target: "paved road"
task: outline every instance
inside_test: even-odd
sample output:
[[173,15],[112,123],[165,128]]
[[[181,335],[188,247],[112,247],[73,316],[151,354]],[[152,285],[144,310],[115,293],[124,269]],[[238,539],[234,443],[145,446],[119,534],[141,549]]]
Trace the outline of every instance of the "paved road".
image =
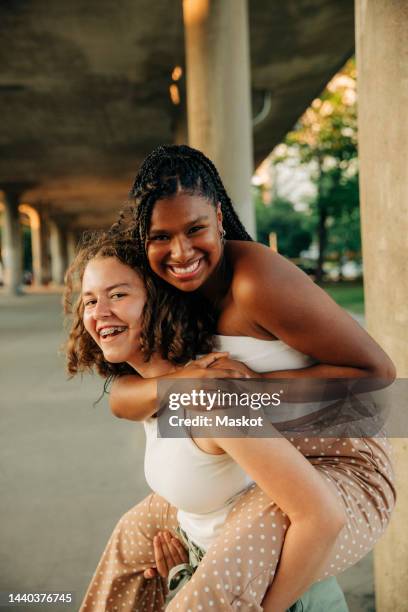
[[63,337],[59,303],[60,295],[29,295],[22,298],[0,298],[0,347],[1,407],[0,482],[2,500],[0,506],[1,544],[0,560],[1,574],[0,590],[72,589],[76,592],[78,603],[92,574],[101,551],[113,526],[122,513],[148,493],[143,474],[144,433],[141,424],[121,421],[112,417],[104,398],[95,408],[92,403],[101,395],[102,380],[89,376],[68,381],[64,371],[64,359],[58,353]]
[[[144,433],[141,424],[122,421],[111,416],[105,398],[93,407],[102,390],[102,380],[91,376],[69,381],[64,372],[64,359],[58,352],[64,337],[60,312],[60,296],[43,294],[12,298],[0,295],[0,396],[1,408],[0,477],[1,496],[0,511],[1,538],[0,555],[0,591],[73,590],[78,605],[112,528],[122,513],[145,496],[148,491],[143,474]],[[373,611],[371,563],[369,559],[345,574],[342,579],[353,612]],[[50,608],[34,608],[50,612]]]

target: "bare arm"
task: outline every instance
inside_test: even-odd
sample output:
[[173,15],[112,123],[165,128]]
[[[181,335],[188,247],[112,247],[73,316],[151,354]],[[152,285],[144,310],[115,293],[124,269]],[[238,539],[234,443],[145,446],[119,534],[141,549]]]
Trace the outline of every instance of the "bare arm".
[[157,378],[145,379],[137,375],[126,375],[114,380],[110,393],[109,401],[111,409],[114,415],[121,418],[138,421],[142,421],[153,416],[157,409],[156,405],[157,399]]
[[[315,359],[318,364],[302,370],[293,370],[269,373],[265,376],[269,378],[279,377],[283,378],[296,377],[334,378],[374,377],[391,381],[395,378],[395,368],[391,360],[376,342],[341,308],[320,288],[308,278],[305,274],[284,258],[261,245],[253,245],[249,256],[242,257],[238,265],[234,289],[236,299],[245,314],[261,329],[272,334],[297,350]],[[262,291],[262,301],[258,298]]]
[[[275,436],[268,439],[217,438],[216,442],[219,447],[224,449],[257,483],[263,490],[289,518],[290,524],[286,534],[277,571],[267,595],[268,608],[277,612],[284,612],[312,585],[329,555],[339,533],[347,520],[335,494],[320,474],[286,439],[277,437],[275,432]],[[304,551],[307,551],[307,563],[305,563]]]
[[[141,421],[151,417],[157,410],[157,383],[160,378],[236,378],[249,377],[244,366],[237,362],[232,362],[223,367],[209,368],[210,364],[216,366],[216,362],[226,357],[229,353],[214,352],[200,358],[183,367],[174,367],[169,362],[166,373],[160,376],[154,376],[154,370],[150,370],[151,377],[144,378],[138,375],[128,375],[115,379],[112,386],[109,400],[111,409],[114,415],[120,418],[137,421]],[[163,371],[163,362],[160,369]]]

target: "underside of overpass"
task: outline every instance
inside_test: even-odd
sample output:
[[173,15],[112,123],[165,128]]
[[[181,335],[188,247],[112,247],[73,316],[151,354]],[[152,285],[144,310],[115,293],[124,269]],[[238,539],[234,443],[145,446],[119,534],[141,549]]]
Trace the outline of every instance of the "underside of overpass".
[[[127,195],[133,177],[142,159],[156,145],[186,138],[185,50],[182,1],[140,0],[78,0],[49,2],[44,0],[9,0],[0,5],[1,42],[0,49],[0,187],[47,214],[65,228],[74,230],[104,226],[110,223]],[[282,138],[308,105],[354,50],[353,0],[289,0],[285,2],[266,0],[249,1],[250,82],[252,101],[254,164],[260,162]],[[174,66],[181,66],[184,74],[177,83],[181,101],[177,106],[171,101],[169,93]]]

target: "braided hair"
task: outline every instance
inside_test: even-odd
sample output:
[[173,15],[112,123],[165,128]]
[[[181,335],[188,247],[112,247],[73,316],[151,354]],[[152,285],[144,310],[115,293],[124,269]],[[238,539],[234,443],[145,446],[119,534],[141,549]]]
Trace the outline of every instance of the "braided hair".
[[[120,212],[118,221],[111,227],[111,234],[125,233],[132,239],[147,269],[149,268],[146,251],[146,246],[153,208],[158,200],[182,193],[204,197],[215,207],[220,203],[223,217],[223,228],[225,232],[225,239],[251,241],[252,239],[239,219],[215,166],[203,153],[186,145],[161,145],[152,151],[143,162],[136,177],[130,193],[131,202]],[[152,313],[150,318],[146,318],[142,331],[146,355],[156,351],[165,356],[172,332],[170,328],[177,318],[177,328],[182,325],[185,332],[177,334],[177,349],[171,351],[172,356],[176,353],[179,360],[182,354],[186,361],[195,357],[198,352],[209,352],[213,348],[218,314],[214,306],[196,292],[186,293],[180,291],[157,277],[155,282],[160,288],[162,297],[160,304],[150,305],[148,312]],[[157,316],[162,322],[163,330],[154,322]]]
[[182,192],[207,198],[215,206],[220,202],[223,219],[223,227],[226,233],[224,239],[251,241],[251,237],[245,229],[233,207],[231,200],[227,193],[217,170],[212,162],[201,152],[186,145],[161,145],[152,151],[143,162],[137,175],[130,193],[130,197],[135,203],[135,207],[128,207],[121,212],[118,223],[113,226],[114,230],[121,229],[124,225],[129,227],[132,223],[125,220],[130,211],[133,221],[133,237],[142,253],[144,253],[153,208],[156,201]]

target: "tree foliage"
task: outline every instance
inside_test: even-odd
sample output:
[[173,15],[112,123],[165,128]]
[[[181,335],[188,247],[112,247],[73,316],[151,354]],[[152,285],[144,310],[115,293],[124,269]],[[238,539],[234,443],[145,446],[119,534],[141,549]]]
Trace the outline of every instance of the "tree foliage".
[[278,198],[274,200],[272,205],[266,206],[262,201],[260,192],[258,189],[255,200],[257,225],[257,240],[265,244],[269,245],[269,233],[276,232],[278,239],[278,249],[279,253],[290,258],[297,258],[303,250],[309,249],[312,239],[312,234],[308,226],[307,220],[304,214],[297,212],[289,201]]
[[355,62],[352,58],[346,65],[330,82],[320,97],[315,99],[286,138],[283,153],[275,160],[275,164],[295,153],[301,164],[307,164],[314,168],[313,177],[317,187],[316,196],[310,204],[315,222],[315,229],[319,251],[316,273],[317,281],[321,280],[323,273],[323,262],[328,254],[336,256],[340,263],[346,254],[350,257],[359,258],[361,249],[360,240],[357,141],[356,76]]

